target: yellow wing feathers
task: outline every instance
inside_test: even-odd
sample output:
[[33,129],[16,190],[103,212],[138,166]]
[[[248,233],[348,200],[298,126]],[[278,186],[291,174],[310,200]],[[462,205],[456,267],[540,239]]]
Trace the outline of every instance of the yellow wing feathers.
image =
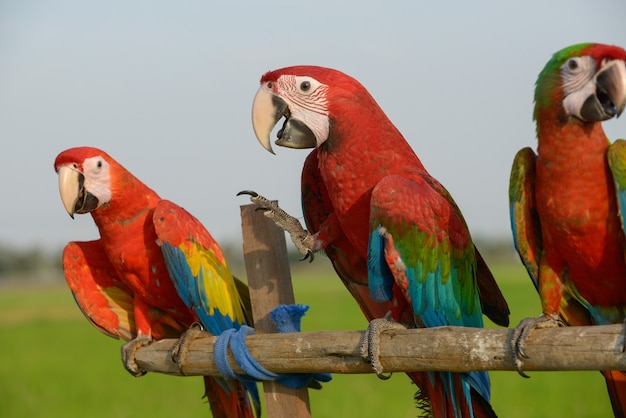
[[241,324],[245,321],[242,302],[236,287],[232,273],[222,257],[218,257],[214,250],[203,248],[199,243],[193,243],[189,245],[182,244],[178,247],[185,253],[192,274],[197,280],[198,290],[204,305],[211,316],[215,314],[216,309],[223,315],[227,315]]

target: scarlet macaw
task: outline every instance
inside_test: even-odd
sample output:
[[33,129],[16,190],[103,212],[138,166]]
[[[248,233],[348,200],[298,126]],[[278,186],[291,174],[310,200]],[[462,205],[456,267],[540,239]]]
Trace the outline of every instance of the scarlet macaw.
[[[543,316],[523,320],[517,328],[511,344],[519,370],[523,376],[524,343],[533,328],[558,325],[560,321],[570,325],[611,324],[623,322],[626,303],[626,242],[623,222],[626,206],[624,201],[626,181],[626,143],[620,139],[611,145],[600,122],[620,115],[626,105],[626,52],[621,47],[587,43],[570,46],[556,53],[542,70],[536,83],[534,118],[537,124],[537,154],[530,148],[521,149],[515,157],[510,179],[510,216],[516,248],[539,293],[542,305]],[[626,399],[626,378],[622,372],[604,371],[616,416],[623,416]]]
[[[266,209],[266,215],[290,233],[293,241],[303,254],[310,255],[319,250],[325,251],[338,274],[369,320],[390,316],[395,321],[417,327],[433,327],[445,325],[483,326],[481,305],[494,321],[502,325],[508,325],[508,307],[485,263],[472,242],[469,231],[459,209],[443,186],[430,176],[407,142],[367,91],[357,80],[336,70],[312,66],[296,66],[268,72],[261,79],[261,86],[254,100],[252,116],[255,134],[263,146],[271,153],[270,134],[273,127],[284,116],[285,121],[275,144],[292,148],[315,148],[306,159],[302,175],[302,203],[308,232],[303,230],[298,221],[261,196],[251,192],[253,202]],[[487,372],[455,373],[409,373],[420,390],[417,396],[419,406],[438,417],[495,416],[490,404],[490,384]],[[366,341],[364,346],[376,372],[383,373],[374,348]],[[378,320],[371,325],[371,334],[387,326]]]
[[[139,376],[144,373],[135,362],[134,353],[140,347],[158,339],[178,337],[195,322],[199,321],[214,335],[230,328],[237,328],[246,323],[246,313],[242,297],[246,298],[247,286],[233,278],[219,246],[198,220],[174,203],[164,200],[103,151],[95,148],[81,147],[66,150],[57,156],[54,166],[59,176],[59,187],[62,201],[69,215],[90,213],[100,232],[100,239],[87,242],[70,242],[64,249],[63,266],[67,282],[82,312],[101,331],[110,336],[128,341],[122,348],[123,364],[132,375]],[[219,378],[205,377],[205,387],[214,418],[254,417],[248,397],[249,391],[258,411],[258,395],[254,383],[242,383]]]

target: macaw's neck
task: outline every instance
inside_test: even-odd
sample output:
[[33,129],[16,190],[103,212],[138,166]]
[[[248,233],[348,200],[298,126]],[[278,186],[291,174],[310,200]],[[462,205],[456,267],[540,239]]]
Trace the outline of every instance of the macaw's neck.
[[[570,210],[572,205],[578,207],[582,211],[586,211],[588,206],[585,202],[588,197],[587,193],[592,193],[604,205],[593,210],[604,213],[612,209],[605,205],[614,206],[615,197],[606,155],[609,144],[600,122],[592,123],[584,123],[572,118],[567,121],[552,123],[538,117],[538,156],[537,163],[538,199],[542,201],[547,205],[551,202],[568,202],[567,207],[561,203],[558,208],[550,206],[552,212],[558,212],[557,217],[567,216],[562,211]],[[583,216],[584,212],[575,216]],[[560,120],[553,117],[552,121]],[[547,207],[541,210],[548,211]],[[567,217],[574,216],[568,213]]]
[[328,139],[320,146],[320,154],[325,154],[325,158],[331,160],[344,171],[351,171],[358,174],[378,178],[401,170],[401,163],[410,162],[423,167],[416,154],[398,130],[377,105],[373,104],[371,108],[364,106],[357,114],[335,118],[331,117],[331,128]]
[[557,156],[561,158],[566,158],[570,166],[579,161],[591,158],[601,158],[605,161],[605,156],[609,143],[600,122],[590,123],[584,123],[574,118],[564,119],[563,115],[555,115],[548,112],[538,114],[537,121],[538,151],[539,156]]
[[152,213],[160,198],[155,192],[133,176],[129,175],[118,179],[112,178],[111,185],[112,198],[109,202],[104,204],[91,213],[102,237],[116,241],[116,237],[121,229],[130,229],[137,230],[137,237],[140,237],[140,231],[145,228],[152,225]]

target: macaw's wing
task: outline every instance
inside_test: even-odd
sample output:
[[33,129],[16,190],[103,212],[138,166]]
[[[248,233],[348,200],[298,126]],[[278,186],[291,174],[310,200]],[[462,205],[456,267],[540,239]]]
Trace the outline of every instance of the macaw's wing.
[[154,225],[169,273],[182,300],[195,314],[206,330],[217,336],[227,329],[237,328],[246,323],[242,299],[238,292],[234,279],[226,263],[221,250],[209,233],[198,220],[182,208],[167,200],[163,200],[158,203],[153,216]]
[[88,242],[70,242],[65,248],[63,254],[63,268],[67,282],[78,305],[83,313],[93,325],[106,335],[128,341],[135,337],[135,330],[132,293],[117,277],[115,270],[105,255],[100,241],[92,241]]
[[[65,277],[75,299],[81,310],[94,326],[107,335],[128,341],[136,337],[136,331],[134,317],[133,295],[130,289],[119,279],[113,266],[106,257],[100,241],[72,242],[65,247],[63,255],[63,266]],[[152,334],[155,339],[170,338],[177,338],[184,329],[183,325],[162,310],[152,306],[148,314],[152,327]]]
[[418,326],[432,327],[450,325],[483,327],[482,315],[476,278],[475,250],[465,223],[455,206],[433,188],[427,180],[419,176],[408,178],[397,176],[387,176],[373,188],[371,199],[369,257],[369,277],[370,289],[377,300],[389,300],[396,296],[394,287],[400,289],[412,308]]
[[[626,141],[622,139],[618,139],[609,147],[608,154],[608,162],[615,185],[616,197],[619,210],[619,216],[621,221],[622,231],[625,231],[626,207]],[[626,399],[626,373],[619,371],[602,371],[607,383],[607,387],[613,408],[615,416],[624,416],[625,406],[624,408],[622,399]]]
[[522,148],[515,157],[510,177],[509,190],[509,197],[510,219],[515,247],[536,288],[538,288],[539,264],[542,248],[542,241],[540,221],[536,208],[534,193],[535,177],[536,155],[531,148]]
[[319,237],[327,244],[324,250],[339,277],[358,304],[368,320],[383,317],[389,310],[389,302],[376,302],[371,298],[368,286],[367,261],[360,256],[350,243],[336,221],[332,205],[318,167],[317,149],[314,149],[305,160],[301,181],[303,213],[307,229],[311,234],[320,233]]
[[625,230],[626,208],[626,140],[619,139],[610,146],[608,152],[608,161],[615,185],[617,200],[619,208],[619,213],[622,224],[622,230]]
[[[607,156],[610,169],[615,185],[616,197],[619,210],[619,215],[621,222],[622,231],[625,231],[626,207],[626,141],[622,139],[617,139],[609,148]],[[624,412],[626,409],[624,399],[626,399],[626,373],[619,371],[602,371],[607,383],[607,387],[615,416],[625,416]],[[602,309],[600,306],[595,309]]]
[[[510,311],[507,303],[488,266],[476,246],[474,246],[476,265],[476,277],[482,311],[482,313],[492,320],[495,324],[506,327],[509,325],[509,321]],[[460,210],[447,190],[436,180],[428,176],[427,179],[434,191],[446,199],[450,205],[452,211],[460,213]]]
[[[510,217],[515,247],[534,285],[538,290],[539,267],[543,249],[540,220],[536,207],[534,189],[536,178],[535,170],[537,156],[531,148],[522,148],[515,157],[510,177],[509,194]],[[590,325],[591,321],[589,312],[575,289],[570,286],[565,286],[562,292],[560,315],[563,321],[571,325]]]
[[[458,209],[449,198],[435,189],[427,173],[409,178],[398,176],[386,176],[372,189],[370,219],[370,236],[368,248],[370,289],[376,300],[394,300],[393,307],[403,304],[398,298],[404,298],[411,308],[415,319],[415,325],[421,327],[433,327],[449,325],[460,326],[483,327],[483,322],[476,275],[475,249],[466,225]],[[472,372],[463,374],[441,373],[437,375],[443,379],[445,390],[452,399],[462,395],[469,403],[471,386],[488,402],[490,395],[489,378],[487,372]],[[456,393],[454,386],[463,381],[463,395]]]
[[482,310],[483,313],[496,324],[508,328],[510,311],[508,305],[497,284],[494,277],[479,251],[475,247],[475,254],[477,265],[477,272],[476,274]]
[[244,323],[250,327],[254,327],[254,321],[252,315],[251,297],[250,296],[248,285],[241,280],[234,276],[233,277],[237,293],[240,297],[242,306],[243,307]]

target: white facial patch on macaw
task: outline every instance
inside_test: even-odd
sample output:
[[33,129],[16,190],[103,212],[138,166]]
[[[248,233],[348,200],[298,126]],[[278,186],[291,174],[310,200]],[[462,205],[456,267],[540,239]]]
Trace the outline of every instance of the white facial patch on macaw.
[[581,115],[581,110],[586,99],[591,95],[596,93],[595,77],[596,67],[595,59],[590,56],[584,56],[582,57],[573,57],[567,60],[561,67],[560,72],[561,72],[562,86],[565,96],[563,103],[563,108],[568,115],[584,120]]
[[110,201],[112,195],[110,181],[110,176],[109,163],[100,156],[86,158],[83,163],[84,188],[98,199],[99,206]]
[[315,135],[317,146],[321,145],[328,138],[329,130],[329,125],[327,103],[327,98],[328,86],[323,84],[311,77],[307,76],[302,76],[282,75],[277,81],[277,89],[279,94],[288,104],[289,109],[292,118],[299,120],[305,124]]

